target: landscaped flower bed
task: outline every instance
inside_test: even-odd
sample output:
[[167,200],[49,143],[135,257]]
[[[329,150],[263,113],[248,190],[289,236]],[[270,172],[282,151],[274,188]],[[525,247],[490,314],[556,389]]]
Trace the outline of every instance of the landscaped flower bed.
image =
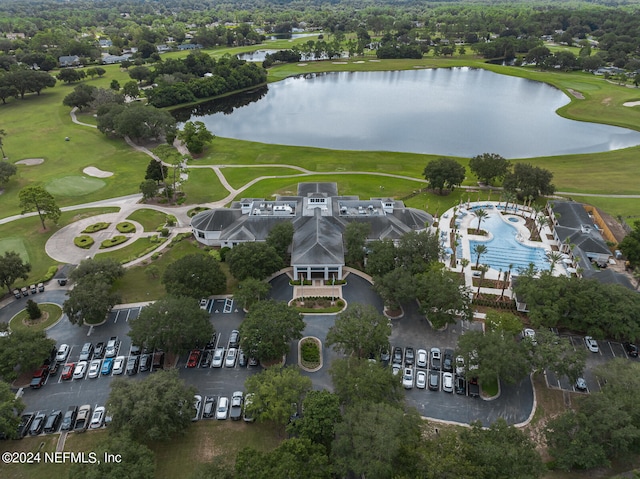
[[113,237],[106,240],[102,241],[100,248],[101,249],[103,249],[110,248],[123,243],[127,241],[129,238],[125,236],[119,235]]
[[122,233],[134,233],[136,230],[135,226],[132,223],[128,222],[121,222],[116,225],[117,230]]
[[75,237],[74,240],[74,244],[78,247],[85,249],[87,249],[91,247],[94,243],[94,239],[91,237],[87,235],[80,235],[82,236]]
[[312,337],[308,337],[301,340],[300,347],[300,362],[303,367],[312,370],[318,368],[321,363],[321,354],[319,340]]
[[84,233],[92,233],[103,230],[109,227],[111,223],[103,222],[99,222],[88,226],[81,232]]
[[333,300],[329,297],[299,297],[292,300],[291,305],[296,308],[296,310],[302,313],[333,313],[341,311],[345,306],[344,300],[337,298]]

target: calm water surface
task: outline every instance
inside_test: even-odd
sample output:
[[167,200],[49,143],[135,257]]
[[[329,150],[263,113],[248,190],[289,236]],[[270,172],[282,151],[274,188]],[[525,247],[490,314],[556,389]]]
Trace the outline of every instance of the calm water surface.
[[189,119],[203,121],[211,132],[219,136],[267,143],[351,150],[374,150],[425,153],[469,157],[485,152],[495,152],[507,158],[522,158],[577,153],[600,152],[640,145],[640,132],[604,125],[569,120],[556,115],[555,110],[569,102],[569,98],[559,90],[539,82],[498,74],[481,69],[459,68],[426,70],[383,72],[340,72],[308,75],[289,79],[270,85],[258,93],[241,95],[175,113],[181,122]]

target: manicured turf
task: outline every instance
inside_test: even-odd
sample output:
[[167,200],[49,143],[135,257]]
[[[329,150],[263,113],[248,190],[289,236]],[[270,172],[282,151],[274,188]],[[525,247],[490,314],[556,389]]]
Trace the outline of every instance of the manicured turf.
[[48,192],[55,196],[71,196],[69,197],[83,196],[98,190],[102,188],[106,185],[105,181],[95,178],[83,176],[67,176],[55,179],[49,182],[45,187]]
[[214,171],[209,168],[198,168],[189,170],[189,179],[182,184],[182,189],[186,195],[186,204],[198,204],[217,201],[223,199],[228,195],[228,191],[223,187]]
[[135,211],[126,218],[140,223],[146,232],[151,232],[156,231],[157,228],[164,225],[166,221],[166,214],[162,212],[155,210],[145,208]]
[[26,247],[23,238],[19,237],[6,237],[1,239],[0,240],[0,255],[4,255],[5,251],[6,252],[12,251],[18,253],[24,262],[29,262],[29,255]]
[[[300,175],[301,171],[292,168],[272,167],[250,167],[246,168],[236,167],[228,167],[221,170],[223,174],[231,186],[237,189],[243,186],[255,178],[266,176],[287,176]],[[304,177],[299,180],[304,182]]]
[[[40,310],[48,314],[47,320],[32,326],[24,325],[23,320],[29,318],[27,311],[23,310],[10,321],[9,326],[12,331],[23,330],[28,330],[37,331],[42,330],[54,324],[62,316],[62,309],[56,304],[47,303],[45,304],[39,304]],[[37,296],[28,298],[38,303],[38,299]]]
[[152,243],[148,237],[144,237],[138,239],[125,247],[112,251],[102,252],[97,254],[96,257],[101,259],[106,258],[111,258],[121,263],[130,261],[139,257],[146,253],[150,249],[154,249],[160,246],[163,243]]

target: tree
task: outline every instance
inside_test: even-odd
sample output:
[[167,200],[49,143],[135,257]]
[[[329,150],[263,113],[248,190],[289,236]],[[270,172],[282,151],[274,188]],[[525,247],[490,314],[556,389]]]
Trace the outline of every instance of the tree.
[[76,107],[81,110],[85,107],[89,106],[93,100],[93,95],[97,89],[93,86],[82,84],[77,86],[76,86],[72,92],[65,96],[63,100],[63,105],[71,107]]
[[327,452],[330,452],[331,444],[335,436],[335,426],[341,421],[341,417],[340,401],[337,395],[326,390],[312,390],[307,393],[303,401],[303,416],[295,421],[291,422],[287,428],[288,432],[296,436],[308,439],[313,443],[322,444],[325,448]]
[[119,82],[115,79],[110,82],[110,89],[115,91],[118,92],[119,92],[121,87]]
[[488,331],[498,331],[504,334],[513,336],[519,333],[522,329],[522,323],[520,318],[509,312],[504,312],[495,310],[491,310],[486,313],[485,326]]
[[[147,81],[151,79],[151,72],[148,67],[141,66],[137,66],[129,69],[129,75],[132,79],[137,81],[139,83],[143,81]],[[125,86],[126,89],[126,83]]]
[[478,220],[478,224],[477,229],[478,233],[480,231],[481,223],[484,218],[488,217],[488,213],[483,209],[480,208],[474,211],[474,212]]
[[75,282],[80,282],[84,279],[90,277],[98,277],[106,281],[111,284],[117,279],[124,275],[124,269],[119,262],[112,258],[96,259],[98,258],[90,258],[81,261],[77,267],[71,271],[69,278]]
[[0,129],[0,151],[2,154],[2,158],[6,158],[6,155],[3,148],[4,146],[4,139],[6,136],[7,135],[5,130],[4,129]]
[[79,81],[85,78],[86,74],[84,70],[68,69],[62,69],[56,78],[59,80],[64,82],[68,84]]
[[553,178],[553,174],[548,170],[534,166],[528,163],[515,163],[513,171],[506,174],[503,182],[503,186],[506,191],[517,194],[519,198],[526,198],[530,196],[536,200],[540,195],[545,196],[552,195],[555,191],[555,187],[551,182]]
[[634,223],[634,227],[632,231],[625,236],[618,246],[628,260],[632,267],[640,266],[640,221],[636,220]]
[[245,242],[233,247],[227,254],[225,259],[229,266],[229,270],[234,277],[241,281],[249,277],[251,277],[261,280],[265,279],[270,275],[281,269],[283,265],[283,260],[277,253],[276,249],[264,242]]
[[290,221],[282,221],[272,227],[267,236],[266,243],[274,248],[279,256],[284,259],[288,257],[288,251],[293,239],[294,231],[294,227]]
[[112,308],[121,301],[120,293],[112,291],[112,284],[102,277],[92,275],[84,278],[75,284],[74,288],[67,292],[68,299],[63,304],[63,311],[68,317],[71,323],[81,326],[86,323],[91,324],[98,324],[104,321],[105,317]]
[[497,178],[503,178],[509,171],[511,167],[511,163],[506,159],[499,155],[494,153],[483,153],[470,159],[469,166],[471,172],[475,174],[479,180],[489,186],[493,180]]
[[199,121],[194,122],[189,121],[185,123],[183,129],[178,134],[178,138],[184,141],[189,151],[193,154],[201,154],[206,144],[212,141],[216,137],[210,132],[209,132],[204,123]]
[[396,268],[396,255],[397,253],[395,243],[390,239],[371,241],[367,246],[369,250],[367,257],[366,272],[372,276],[379,277],[383,276]]
[[397,250],[397,264],[408,270],[413,274],[417,274],[427,271],[431,265],[439,260],[442,252],[437,233],[426,230],[421,232],[412,231],[403,235],[400,239]]
[[7,288],[8,292],[11,293],[13,285],[17,279],[28,280],[28,274],[31,270],[31,264],[23,261],[19,254],[13,251],[6,251],[0,258],[0,284]]
[[344,413],[343,421],[336,426],[336,437],[332,449],[332,460],[339,477],[365,477],[369,479],[384,479],[401,475],[406,456],[415,450],[420,440],[420,419],[415,409],[406,413],[400,408],[384,403],[362,402],[349,407]]
[[185,296],[197,299],[224,292],[226,288],[226,276],[222,270],[219,261],[212,256],[197,253],[182,257],[169,265],[166,269],[163,276],[162,281],[169,294],[179,296]]
[[417,298],[420,304],[420,312],[425,315],[435,329],[439,329],[455,322],[458,317],[469,318],[471,314],[470,307],[470,295],[468,290],[465,286],[462,278],[454,273],[440,268],[433,268],[427,272],[416,277],[416,284]]
[[329,328],[325,342],[327,346],[333,346],[334,350],[347,355],[354,355],[358,358],[368,358],[370,354],[375,354],[388,347],[391,330],[391,324],[389,319],[377,312],[373,306],[354,303],[336,318],[334,325]]
[[0,348],[0,376],[6,381],[12,381],[17,378],[20,373],[25,372],[30,372],[42,365],[44,359],[48,358],[52,350],[56,344],[55,340],[47,338],[45,331],[38,331],[17,329],[8,336],[2,339],[2,348]]
[[168,167],[162,164],[162,162],[152,159],[149,163],[146,170],[145,179],[148,180],[152,180],[157,183],[164,182],[167,176],[168,172]]
[[[69,479],[118,479],[128,477],[135,477],[139,479],[154,479],[156,470],[155,453],[144,444],[135,441],[126,433],[121,434],[107,434],[95,447],[95,452],[98,459],[98,463],[78,462],[72,464],[69,474]],[[119,461],[104,461],[105,454],[121,456]]]
[[541,329],[536,332],[535,345],[531,342],[523,342],[529,354],[530,368],[535,371],[542,371],[546,370],[554,372],[559,377],[567,376],[571,382],[575,382],[584,372],[587,351],[583,348],[574,348],[571,342],[565,337],[559,337],[547,329]]
[[111,384],[111,390],[106,406],[113,418],[110,427],[115,433],[129,434],[133,439],[147,441],[167,440],[180,434],[184,434],[190,425],[193,414],[193,397],[196,391],[194,387],[185,385],[179,377],[177,369],[157,371],[140,381],[130,381],[120,378],[114,380]]
[[370,224],[356,221],[349,222],[344,231],[343,237],[346,251],[345,258],[345,263],[349,265],[362,265],[364,258],[364,249],[367,237],[371,228]]
[[270,478],[309,479],[328,479],[332,477],[328,458],[324,447],[305,438],[292,438],[284,441],[275,449],[269,452],[262,452],[250,447],[246,447],[238,453],[235,469],[237,478],[255,478],[259,477]]
[[154,181],[149,179],[144,181],[140,184],[139,189],[143,196],[143,199],[146,200],[151,199],[157,196],[159,191],[159,185]]
[[244,383],[247,394],[253,394],[249,410],[259,421],[271,421],[281,426],[285,426],[293,414],[297,413],[296,404],[301,404],[305,396],[311,389],[312,383],[310,378],[302,375],[297,367],[293,366],[286,367],[276,366],[264,370],[260,373],[249,376]]
[[528,63],[534,63],[538,67],[544,67],[546,62],[550,58],[551,54],[550,50],[545,46],[540,46],[530,49],[526,56],[524,60]]
[[439,158],[428,163],[424,169],[423,174],[432,189],[438,189],[441,196],[445,187],[446,189],[453,190],[455,186],[459,186],[464,180],[465,176],[465,168],[456,161],[449,158]]
[[390,310],[396,310],[409,301],[416,298],[416,285],[414,277],[411,272],[404,268],[396,268],[381,276],[374,277],[374,283],[373,288],[375,292],[379,294],[384,301],[386,307]]
[[[14,164],[4,161],[0,161],[0,185],[3,185],[9,182],[11,176],[14,176],[17,172],[17,168]],[[3,154],[4,156],[4,151]]]
[[477,257],[475,268],[478,269],[479,267],[480,260],[482,255],[486,253],[488,250],[487,246],[483,244],[476,244],[473,248],[473,252]]
[[123,137],[127,136],[137,140],[146,140],[162,138],[171,133],[175,130],[176,121],[168,111],[158,109],[150,105],[145,105],[138,103],[130,103],[113,118],[113,129],[117,135]]
[[53,196],[41,186],[28,186],[21,189],[18,195],[19,199],[19,204],[22,209],[22,214],[36,210],[41,220],[43,229],[46,229],[45,222],[45,218],[55,222],[59,219],[61,212]]
[[351,357],[349,358],[337,359],[332,362],[329,372],[331,376],[335,392],[340,399],[341,404],[347,405],[362,401],[369,402],[383,402],[391,404],[399,404],[404,396],[399,376],[394,376],[390,368],[382,367],[378,364],[367,360]]
[[252,305],[262,300],[266,299],[271,289],[271,285],[269,283],[249,277],[239,283],[233,296],[235,301],[240,304],[243,309],[248,310],[250,309]]
[[128,334],[134,344],[143,344],[147,347],[159,349],[173,353],[183,353],[191,349],[195,344],[205,345],[213,335],[214,331],[206,311],[202,310],[194,299],[186,297],[167,296],[142,308],[138,317],[130,321],[130,330]]
[[16,395],[11,389],[9,384],[4,381],[0,381],[0,431],[6,434],[6,438],[13,438],[20,422],[20,416],[25,407],[24,403]]
[[289,343],[302,337],[301,333],[305,326],[302,315],[295,310],[288,307],[286,303],[273,300],[268,300],[255,303],[240,326],[241,344],[243,350],[254,356],[264,363],[279,360],[289,351]]
[[40,318],[42,316],[42,312],[37,303],[30,299],[27,302],[26,306],[26,310],[29,315],[30,319],[33,320]]
[[134,99],[138,97],[140,93],[140,91],[138,85],[136,81],[130,81],[126,83],[125,83],[122,89],[122,93],[127,97]]

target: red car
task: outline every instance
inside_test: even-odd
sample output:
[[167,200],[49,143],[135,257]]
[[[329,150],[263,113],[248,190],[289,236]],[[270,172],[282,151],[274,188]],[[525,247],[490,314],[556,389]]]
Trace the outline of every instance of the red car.
[[68,380],[72,378],[75,367],[75,363],[68,363],[64,365],[61,375],[62,380]]
[[201,351],[199,350],[191,350],[187,364],[188,369],[189,368],[193,368],[197,367],[201,355]]

